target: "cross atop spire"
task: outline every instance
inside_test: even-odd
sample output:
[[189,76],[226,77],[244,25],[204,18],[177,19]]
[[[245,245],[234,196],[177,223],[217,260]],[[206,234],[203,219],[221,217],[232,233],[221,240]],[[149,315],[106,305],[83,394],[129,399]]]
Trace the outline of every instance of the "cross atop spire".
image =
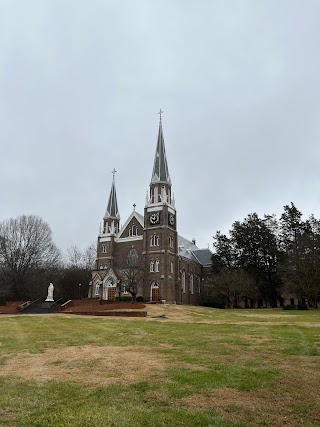
[[162,114],[164,113],[163,109],[162,111],[160,107],[160,111],[158,113],[160,116],[160,124],[162,121]]
[[115,174],[117,171],[116,172],[115,167],[112,171],[113,176],[113,180],[115,180]]
[[168,170],[164,141],[162,126],[162,115],[163,111],[160,109],[159,113],[160,119],[158,137],[156,150],[152,175],[151,183],[160,182],[166,182],[171,184],[170,176]]

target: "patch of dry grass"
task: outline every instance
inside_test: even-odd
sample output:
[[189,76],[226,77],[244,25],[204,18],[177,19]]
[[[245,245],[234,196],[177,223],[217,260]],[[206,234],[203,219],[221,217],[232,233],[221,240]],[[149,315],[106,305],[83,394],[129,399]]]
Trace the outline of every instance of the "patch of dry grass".
[[33,354],[29,353],[21,353],[6,359],[4,365],[0,366],[0,376],[19,377],[28,380],[42,381],[41,382],[53,380],[57,381],[74,382],[102,386],[106,386],[117,383],[126,384],[134,383],[144,378],[155,380],[159,373],[165,369],[166,365],[162,357],[157,356],[147,348],[106,346],[108,347],[86,346],[78,347],[64,347],[56,349],[50,349],[42,353]]

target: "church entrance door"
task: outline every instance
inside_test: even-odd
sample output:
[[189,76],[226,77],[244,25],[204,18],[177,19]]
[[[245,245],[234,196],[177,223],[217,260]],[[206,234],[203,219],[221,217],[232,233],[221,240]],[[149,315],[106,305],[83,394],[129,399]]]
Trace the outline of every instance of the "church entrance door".
[[150,298],[151,296],[150,300],[153,301],[159,301],[159,286],[157,284],[153,283],[151,286],[151,293]]
[[106,299],[111,300],[115,300],[116,294],[116,287],[108,287],[108,298]]

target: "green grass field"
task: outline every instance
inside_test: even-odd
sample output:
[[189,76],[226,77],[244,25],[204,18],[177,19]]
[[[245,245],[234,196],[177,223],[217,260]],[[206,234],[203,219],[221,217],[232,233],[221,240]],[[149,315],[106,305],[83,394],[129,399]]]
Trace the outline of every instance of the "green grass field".
[[[320,426],[320,311],[244,310],[220,310],[198,307],[153,306],[148,309],[148,318],[110,318],[63,315],[33,316],[0,316],[0,425],[14,427],[57,426],[62,427],[151,426],[208,426]],[[151,318],[158,314],[167,314],[167,319]]]

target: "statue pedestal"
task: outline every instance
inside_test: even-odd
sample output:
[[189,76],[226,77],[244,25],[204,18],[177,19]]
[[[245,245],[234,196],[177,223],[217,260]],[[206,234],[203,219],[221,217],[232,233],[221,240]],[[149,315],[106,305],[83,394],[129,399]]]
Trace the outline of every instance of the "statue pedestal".
[[41,307],[44,308],[50,308],[51,306],[54,302],[53,300],[51,301],[47,301],[46,299],[46,301],[42,303]]

